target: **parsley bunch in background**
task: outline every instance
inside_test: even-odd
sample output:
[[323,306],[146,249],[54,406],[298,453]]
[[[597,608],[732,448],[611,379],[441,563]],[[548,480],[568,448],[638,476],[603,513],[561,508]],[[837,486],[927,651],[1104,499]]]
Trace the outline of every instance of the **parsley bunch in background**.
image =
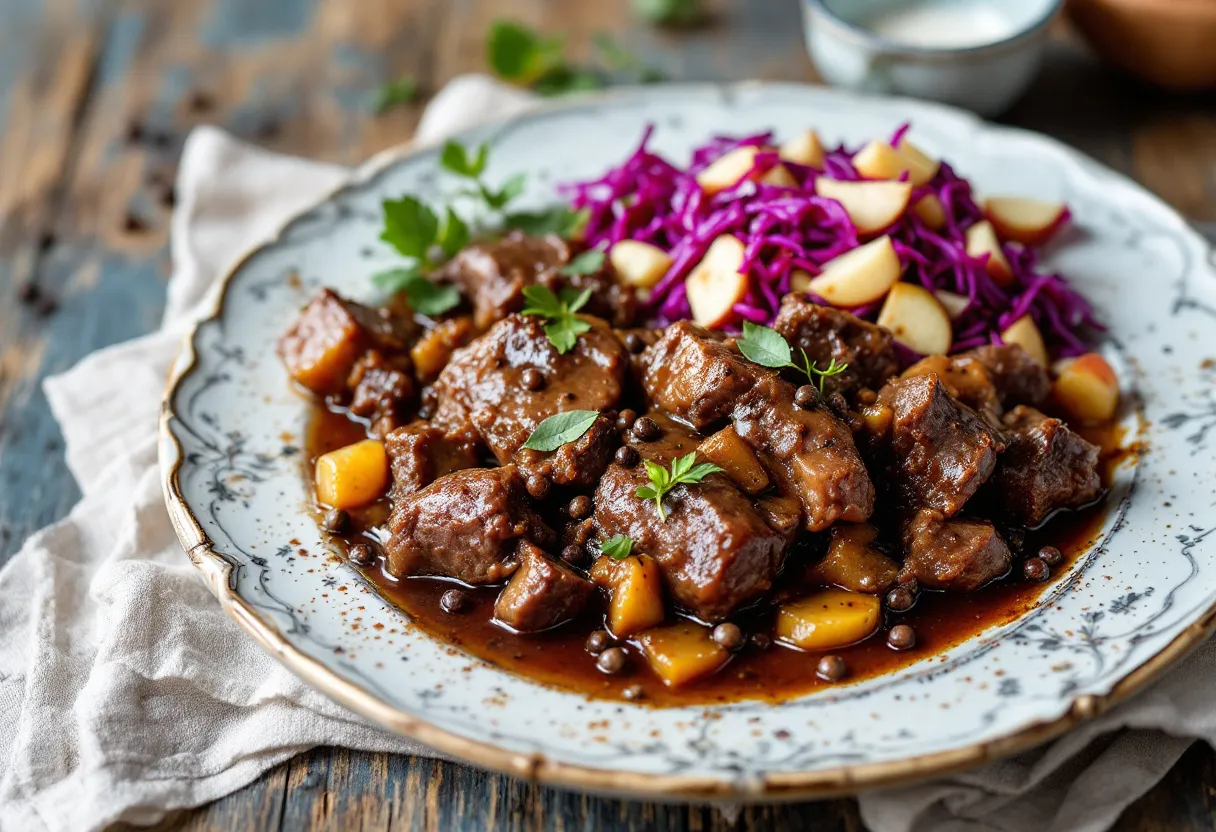
[[559,36],[545,36],[517,22],[500,19],[492,24],[486,42],[486,57],[488,65],[499,78],[534,90],[542,95],[549,96],[600,89],[606,85],[609,71],[624,72],[643,84],[658,81],[664,77],[660,71],[642,64],[636,57],[620,46],[607,33],[598,33],[593,40],[602,66],[579,66],[566,59],[564,39]]

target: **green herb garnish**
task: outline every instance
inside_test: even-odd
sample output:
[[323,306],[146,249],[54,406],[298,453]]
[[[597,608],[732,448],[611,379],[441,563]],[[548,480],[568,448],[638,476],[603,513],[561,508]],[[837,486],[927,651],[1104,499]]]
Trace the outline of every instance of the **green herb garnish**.
[[701,0],[633,0],[632,6],[636,15],[649,22],[664,25],[691,25],[700,22],[706,17]]
[[567,276],[575,276],[595,274],[602,269],[605,261],[605,253],[599,249],[591,249],[578,255],[559,270],[559,274]]
[[741,352],[748,359],[763,366],[776,369],[792,368],[806,375],[813,384],[818,378],[818,390],[823,393],[825,379],[844,372],[849,367],[848,363],[837,363],[834,357],[826,369],[818,369],[815,362],[810,361],[804,349],[799,348],[801,363],[796,363],[791,347],[784,337],[775,330],[749,321],[743,321],[743,336],[735,340]]
[[636,75],[639,82],[644,83],[655,83],[666,79],[666,75],[659,69],[645,65],[632,53],[619,44],[606,32],[598,32],[593,37],[593,42],[598,53],[609,67]]
[[599,416],[598,411],[574,410],[559,413],[549,417],[540,423],[527,439],[521,448],[547,452],[555,451],[563,445],[578,439],[587,432]]
[[600,89],[605,86],[607,69],[630,73],[642,84],[664,79],[659,70],[646,66],[604,32],[595,35],[595,45],[603,66],[579,66],[567,60],[564,53],[564,39],[559,36],[544,36],[519,22],[500,20],[492,23],[486,41],[486,60],[493,72],[502,79],[534,90],[545,97]]
[[588,302],[592,289],[584,289],[581,293],[563,292],[561,299],[545,286],[535,285],[524,288],[522,292],[528,304],[522,311],[525,315],[536,315],[546,319],[544,330],[550,341],[560,354],[568,353],[576,345],[578,336],[588,331],[592,326],[574,314]]
[[649,460],[644,461],[646,471],[650,479],[651,485],[638,488],[635,495],[641,499],[654,499],[661,522],[665,522],[666,515],[662,500],[676,485],[700,483],[709,474],[722,472],[724,469],[712,463],[703,463],[694,465],[696,454],[695,450],[683,457],[673,460],[670,471]]
[[396,200],[384,200],[382,204],[385,225],[380,238],[391,245],[401,254],[407,258],[421,263],[425,262],[430,248],[435,242],[439,226],[439,220],[435,213],[426,205],[412,196],[404,196]]
[[443,314],[459,304],[461,297],[459,291],[451,285],[432,282],[418,267],[385,270],[373,276],[374,282],[384,291],[392,293],[404,291],[412,309],[421,314],[433,317]]
[[506,227],[520,230],[529,235],[538,236],[549,234],[555,234],[568,239],[583,227],[589,216],[587,210],[573,211],[564,206],[556,206],[547,210],[535,212],[521,212],[508,214],[502,218]]
[[629,536],[617,534],[612,536],[600,544],[600,550],[602,554],[606,555],[614,560],[624,560],[632,553],[633,541]]
[[415,80],[408,77],[403,77],[394,81],[388,82],[381,86],[377,92],[374,104],[374,110],[378,115],[400,105],[411,103],[417,98],[418,88]]
[[482,179],[488,160],[489,146],[483,143],[473,152],[456,142],[448,140],[441,153],[440,162],[444,169],[460,177],[471,180],[475,187],[466,194],[481,199],[490,210],[497,212],[502,211],[508,204],[522,193],[526,185],[526,175],[520,172],[508,178],[499,189],[489,188]]

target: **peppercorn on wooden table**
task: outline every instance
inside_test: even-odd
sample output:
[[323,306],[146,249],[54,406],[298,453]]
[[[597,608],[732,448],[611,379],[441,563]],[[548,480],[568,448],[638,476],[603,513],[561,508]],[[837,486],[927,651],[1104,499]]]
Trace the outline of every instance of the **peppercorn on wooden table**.
[[[195,124],[212,123],[278,151],[351,164],[409,137],[428,96],[456,73],[484,69],[483,38],[492,20],[506,16],[567,37],[568,56],[575,64],[588,59],[596,34],[605,31],[642,62],[677,80],[812,79],[796,0],[710,1],[711,22],[683,33],[651,28],[629,17],[627,2],[588,3],[547,0],[257,0],[0,0],[0,561],[12,555],[32,531],[66,514],[79,495],[63,461],[61,442],[39,382],[99,348],[155,329],[163,306],[174,170],[183,138]],[[208,829],[785,829],[852,830],[864,827],[853,800],[747,808],[733,819],[712,808],[643,804],[568,793],[442,761],[324,748],[300,755],[220,802],[167,818],[164,828]],[[1216,196],[1216,97],[1161,94],[1104,68],[1060,26],[1044,74],[1005,121],[1056,136],[1143,182],[1215,237]],[[1166,779],[1124,814],[1119,829],[1216,829],[1216,754],[1200,743],[1191,749]],[[418,97],[376,114],[375,95],[385,82],[405,77],[417,81]]]

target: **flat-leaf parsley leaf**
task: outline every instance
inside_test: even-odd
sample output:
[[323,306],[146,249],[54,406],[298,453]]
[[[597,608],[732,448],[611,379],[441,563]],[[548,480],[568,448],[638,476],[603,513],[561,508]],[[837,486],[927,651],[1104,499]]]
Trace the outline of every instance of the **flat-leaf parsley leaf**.
[[632,553],[633,541],[629,536],[617,534],[612,536],[600,544],[600,550],[602,554],[606,555],[614,560],[624,560]]
[[649,460],[644,461],[646,471],[652,485],[639,487],[634,494],[641,499],[654,500],[660,520],[665,522],[666,514],[663,504],[663,499],[676,485],[698,483],[711,474],[721,472],[725,469],[711,463],[695,464],[696,451],[671,461],[671,471]]
[[527,315],[536,315],[546,319],[544,330],[550,341],[561,355],[575,348],[578,336],[586,332],[591,328],[590,324],[575,314],[590,299],[591,289],[586,289],[576,295],[570,295],[560,298],[545,286],[533,285],[523,289],[523,294],[527,304],[522,312]]

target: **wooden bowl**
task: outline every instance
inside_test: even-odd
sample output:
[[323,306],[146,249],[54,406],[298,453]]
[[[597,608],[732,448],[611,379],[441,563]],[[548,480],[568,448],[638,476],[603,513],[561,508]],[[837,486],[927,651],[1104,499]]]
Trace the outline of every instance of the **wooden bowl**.
[[1167,88],[1177,90],[1195,90],[1216,87],[1216,0],[1068,0],[1067,11],[1072,21],[1099,53],[1114,64],[1138,76]]

